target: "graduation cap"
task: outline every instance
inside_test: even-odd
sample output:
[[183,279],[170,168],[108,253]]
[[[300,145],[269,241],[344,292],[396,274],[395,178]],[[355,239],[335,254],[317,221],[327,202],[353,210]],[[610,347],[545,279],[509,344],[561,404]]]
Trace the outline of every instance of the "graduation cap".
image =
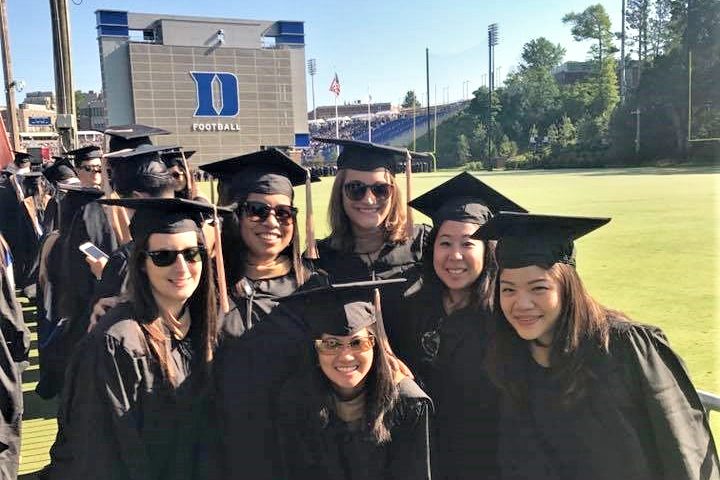
[[52,157],[56,160],[52,165],[45,167],[42,173],[48,181],[54,184],[72,179],[77,179],[76,171],[69,160],[63,157],[57,157]]
[[113,187],[122,195],[133,190],[142,190],[139,180],[145,183],[152,182],[172,184],[171,176],[161,158],[161,152],[178,148],[177,146],[163,146],[143,145],[137,148],[110,153],[105,156],[109,162],[112,170],[112,179]]
[[76,166],[81,162],[98,158],[102,158],[102,151],[100,147],[94,146],[86,146],[73,150],[67,151],[65,155],[73,156],[73,159]]
[[397,173],[400,162],[406,161],[408,151],[407,149],[375,144],[370,142],[347,139],[343,139],[323,137],[313,137],[313,139],[324,143],[334,144],[343,147],[337,159],[337,165],[338,169],[346,168],[363,171],[372,171],[379,168],[384,168],[393,173]]
[[196,152],[195,150],[182,150],[177,149],[177,150],[166,151],[161,153],[162,160],[168,168],[176,166],[183,168],[184,164],[183,159],[183,153],[186,160],[192,157]]
[[523,208],[491,187],[467,172],[463,172],[433,189],[409,202],[410,206],[430,217],[437,228],[445,221],[449,220],[482,225],[493,215],[501,211],[528,212]]
[[214,218],[216,240],[215,253],[216,270],[220,299],[223,312],[229,311],[220,233],[217,216],[218,212],[231,213],[231,209],[216,206],[206,202],[190,200],[179,198],[129,198],[127,199],[101,199],[97,201],[102,204],[134,209],[135,213],[130,222],[130,230],[132,238],[136,240],[154,233],[180,233],[192,231],[199,232],[205,220]]
[[404,283],[404,278],[397,279],[368,281],[336,284],[326,283],[320,286],[304,289],[282,298],[280,302],[292,307],[298,302],[302,302],[303,315],[313,335],[317,338],[324,334],[343,336],[351,335],[360,330],[379,321],[378,330],[384,332],[380,308],[378,290],[389,284]]
[[22,152],[13,150],[14,156],[14,163],[19,166],[22,165],[26,164],[31,163],[31,159],[35,158],[34,156],[25,152]]
[[563,263],[576,266],[574,241],[608,223],[612,219],[604,217],[579,217],[535,214],[511,212],[500,212],[479,228],[472,236],[477,239],[497,240],[496,257],[500,268],[520,268],[533,265],[551,265],[557,263]]
[[170,132],[160,128],[137,124],[111,126],[103,132],[110,137],[109,144],[109,151],[114,152],[126,149],[134,149],[143,145],[152,145],[151,136],[171,134]]
[[305,184],[306,190],[306,226],[307,254],[308,258],[317,258],[317,251],[314,238],[313,215],[311,189],[312,178],[308,169],[304,168],[278,149],[271,148],[199,166],[200,169],[218,178],[222,184],[220,188],[222,193],[220,202],[224,204],[231,204],[247,197],[249,193],[272,194],[283,194],[292,199],[294,194],[293,187]]

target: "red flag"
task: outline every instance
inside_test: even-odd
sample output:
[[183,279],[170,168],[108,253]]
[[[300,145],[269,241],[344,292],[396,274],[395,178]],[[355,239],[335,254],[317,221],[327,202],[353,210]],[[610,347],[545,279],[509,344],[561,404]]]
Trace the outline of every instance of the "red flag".
[[0,120],[0,168],[3,168],[12,162],[14,157],[6,131],[4,121]]
[[329,91],[333,92],[336,96],[339,96],[340,92],[340,85],[337,73],[335,73],[334,77],[330,85],[329,90]]

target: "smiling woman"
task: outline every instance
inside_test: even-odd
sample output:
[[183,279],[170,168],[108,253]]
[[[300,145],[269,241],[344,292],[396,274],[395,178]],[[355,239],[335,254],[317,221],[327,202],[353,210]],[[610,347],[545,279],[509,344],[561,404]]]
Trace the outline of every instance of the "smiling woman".
[[136,210],[130,225],[136,245],[128,263],[128,299],[109,311],[81,343],[68,368],[73,373],[71,381],[65,388],[58,419],[59,433],[51,451],[51,462],[41,478],[58,479],[107,477],[110,471],[113,478],[162,478],[166,475],[180,479],[198,478],[207,467],[197,456],[207,448],[206,441],[207,416],[197,414],[208,410],[209,367],[214,355],[217,335],[217,304],[213,268],[206,255],[201,226],[215,209],[210,205],[184,199],[144,199],[102,200],[106,203]]

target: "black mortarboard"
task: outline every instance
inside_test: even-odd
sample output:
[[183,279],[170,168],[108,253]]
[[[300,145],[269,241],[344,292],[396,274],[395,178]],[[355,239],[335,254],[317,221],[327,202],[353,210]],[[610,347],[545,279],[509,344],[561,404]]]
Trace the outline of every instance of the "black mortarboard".
[[497,240],[496,257],[500,268],[520,268],[533,265],[551,265],[557,263],[575,264],[574,240],[579,238],[608,223],[611,218],[580,217],[545,215],[511,212],[500,212],[474,233],[473,238]]
[[72,178],[77,178],[76,172],[70,161],[63,157],[54,157],[55,161],[53,164],[45,168],[42,173],[48,181],[54,184],[65,181]]
[[227,199],[230,203],[245,197],[250,193],[273,194],[283,194],[293,198],[293,186],[305,184],[308,177],[308,170],[297,163],[278,149],[271,148],[199,166],[200,169],[226,182],[227,194],[231,197]]
[[105,155],[109,162],[112,172],[111,178],[113,187],[119,194],[124,195],[133,190],[144,191],[143,185],[166,183],[172,185],[172,178],[161,158],[161,152],[169,149],[178,148],[174,146],[160,146],[144,145],[135,149],[116,152]]
[[170,151],[166,151],[161,153],[162,160],[168,168],[176,166],[183,168],[183,153],[186,160],[193,156],[197,152],[194,150],[183,150],[182,152],[179,150],[172,150]]
[[434,226],[439,227],[445,220],[450,220],[481,225],[488,221],[491,216],[501,211],[528,212],[526,210],[488,185],[466,172],[463,172],[433,189],[409,202],[410,206],[423,213],[432,219]]
[[87,146],[66,152],[66,155],[72,155],[76,166],[80,162],[93,159],[102,157],[102,151],[100,147],[94,146]]
[[34,156],[25,152],[15,151],[13,149],[14,157],[14,162],[16,165],[20,165],[30,163]]
[[79,185],[73,185],[61,183],[58,188],[64,195],[60,202],[60,229],[63,230],[70,228],[71,223],[74,218],[76,213],[85,205],[100,198],[104,195],[103,191],[97,188],[90,187],[86,187]]
[[405,161],[408,151],[407,149],[376,144],[370,142],[347,139],[342,139],[322,137],[313,137],[313,139],[324,143],[339,145],[343,147],[337,159],[337,165],[338,169],[346,168],[363,171],[371,171],[380,168],[384,168],[393,173],[397,173],[399,163]]
[[385,285],[405,282],[405,279],[382,280],[334,284],[327,283],[323,285],[298,291],[287,297],[283,297],[280,301],[292,308],[298,301],[303,304],[299,308],[312,333],[316,338],[324,334],[343,336],[351,335],[359,330],[375,323],[381,316],[378,311],[376,289],[380,289]]
[[134,149],[142,145],[152,145],[151,136],[171,134],[169,131],[159,128],[137,124],[111,126],[103,132],[110,137],[109,144],[109,151],[114,152],[126,149]]
[[153,233],[180,233],[190,231],[199,231],[204,220],[212,217],[216,211],[231,213],[229,209],[215,206],[209,203],[178,198],[130,198],[126,199],[102,199],[97,202],[107,205],[119,206],[134,209],[135,213],[132,218],[130,224],[131,235],[135,240]]

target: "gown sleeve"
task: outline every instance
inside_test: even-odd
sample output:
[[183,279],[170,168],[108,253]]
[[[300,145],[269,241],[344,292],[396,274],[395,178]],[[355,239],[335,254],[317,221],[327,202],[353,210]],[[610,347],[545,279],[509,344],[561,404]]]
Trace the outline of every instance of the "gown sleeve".
[[397,414],[398,425],[393,430],[391,445],[389,472],[389,478],[396,480],[431,480],[429,427],[432,402],[412,380],[406,379],[400,383],[401,398]]
[[664,334],[659,329],[641,326],[631,326],[625,334],[626,342],[620,342],[625,347],[632,378],[640,388],[662,463],[663,478],[667,480],[697,480],[720,479],[717,452],[705,410],[681,360],[672,350]]

